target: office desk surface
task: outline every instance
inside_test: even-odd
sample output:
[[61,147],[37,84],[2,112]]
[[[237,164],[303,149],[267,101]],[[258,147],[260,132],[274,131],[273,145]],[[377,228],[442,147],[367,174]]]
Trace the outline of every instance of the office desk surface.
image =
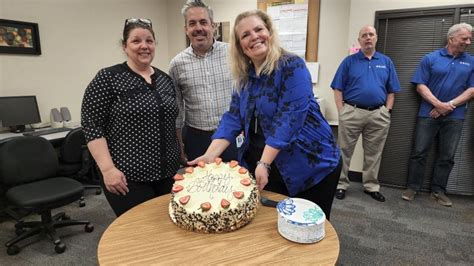
[[[98,260],[100,265],[135,264],[141,265],[156,264],[250,264],[277,263],[290,265],[305,264],[335,264],[339,255],[339,240],[336,232],[330,222],[326,221],[326,236],[322,241],[312,244],[300,244],[289,241],[280,236],[277,230],[277,212],[275,208],[260,206],[256,216],[248,225],[234,232],[219,234],[204,234],[187,231],[176,226],[170,219],[168,213],[168,206],[170,199],[169,194],[148,201],[137,206],[117,218],[106,230],[102,236],[98,248]],[[271,199],[279,200],[285,197],[281,195],[264,191],[262,195]]]
[[[59,146],[62,141],[66,136],[69,132],[70,131],[63,131],[65,132],[60,132],[44,135],[39,136],[48,140],[55,146]],[[4,132],[0,132],[0,143],[7,140],[7,139],[22,136],[24,135],[21,133]]]

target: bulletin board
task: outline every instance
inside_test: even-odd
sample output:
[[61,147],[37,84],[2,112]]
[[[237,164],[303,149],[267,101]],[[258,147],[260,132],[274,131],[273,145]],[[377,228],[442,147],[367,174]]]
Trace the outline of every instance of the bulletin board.
[[[308,4],[308,18],[306,35],[306,49],[305,60],[308,62],[317,62],[318,46],[319,26],[320,4],[320,0],[307,0]],[[285,4],[293,4],[298,3],[303,1],[300,0],[258,0],[258,9],[262,10],[266,12],[268,7],[274,3]]]

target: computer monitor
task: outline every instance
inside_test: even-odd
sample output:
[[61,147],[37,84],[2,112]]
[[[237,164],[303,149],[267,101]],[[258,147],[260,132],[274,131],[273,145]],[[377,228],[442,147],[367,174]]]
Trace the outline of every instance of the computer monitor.
[[10,96],[6,97],[0,97],[0,118],[1,124],[5,127],[10,127],[11,131],[16,133],[25,131],[25,125],[42,122],[41,121],[39,110],[37,103],[36,96]]

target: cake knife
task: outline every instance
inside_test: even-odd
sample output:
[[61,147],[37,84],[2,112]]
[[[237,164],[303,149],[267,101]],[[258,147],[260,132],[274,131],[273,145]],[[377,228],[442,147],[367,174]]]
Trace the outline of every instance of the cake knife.
[[272,207],[276,207],[278,204],[278,202],[273,200],[271,200],[265,197],[261,197],[260,201],[263,206]]

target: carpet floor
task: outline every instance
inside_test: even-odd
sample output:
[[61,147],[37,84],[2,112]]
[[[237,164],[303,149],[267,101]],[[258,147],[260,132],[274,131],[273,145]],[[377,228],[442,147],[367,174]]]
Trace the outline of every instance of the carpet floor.
[[[331,222],[337,231],[340,242],[340,253],[337,265],[474,265],[474,197],[449,195],[453,202],[453,207],[443,207],[430,198],[428,193],[420,193],[413,202],[407,202],[401,199],[402,190],[397,188],[382,187],[381,192],[388,199],[383,203],[375,201],[368,195],[363,193],[361,183],[352,183],[351,188],[347,191],[345,200],[334,200],[331,216]],[[52,243],[47,239],[36,237],[20,242],[21,252],[14,256],[7,255],[5,246],[0,251],[0,265],[97,265],[97,246],[102,234],[115,217],[103,195],[86,195],[86,206],[80,209],[76,203],[60,208],[74,219],[86,219],[94,223],[95,229],[92,233],[85,233],[83,225],[58,229],[59,235],[68,248],[63,254],[56,254]],[[14,221],[3,216],[0,221],[0,243],[4,243],[14,236]],[[37,216],[27,216],[25,220],[37,219]]]

